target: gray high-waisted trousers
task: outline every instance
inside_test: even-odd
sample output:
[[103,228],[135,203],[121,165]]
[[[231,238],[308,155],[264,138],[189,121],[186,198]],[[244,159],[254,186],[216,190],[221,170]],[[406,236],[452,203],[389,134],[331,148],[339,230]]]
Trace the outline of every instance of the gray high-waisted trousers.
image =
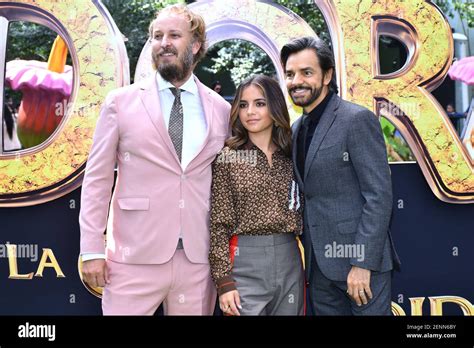
[[292,232],[262,236],[256,236],[238,235],[237,240],[232,273],[241,300],[242,310],[239,310],[241,315],[303,315],[304,305],[304,277],[301,256],[295,236]]

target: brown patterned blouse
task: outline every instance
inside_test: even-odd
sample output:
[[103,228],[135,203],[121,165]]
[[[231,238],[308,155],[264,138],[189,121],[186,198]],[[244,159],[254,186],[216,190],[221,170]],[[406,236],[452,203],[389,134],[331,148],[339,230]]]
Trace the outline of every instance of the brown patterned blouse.
[[211,238],[209,259],[212,277],[217,286],[219,295],[235,289],[235,283],[231,276],[230,238],[235,235],[268,235],[276,233],[290,233],[301,234],[302,228],[302,198],[293,173],[292,160],[286,156],[280,148],[272,154],[272,166],[270,167],[265,153],[256,146],[250,143],[245,149],[237,150],[230,150],[227,146],[219,153],[213,164],[213,172],[211,198],[210,227]]

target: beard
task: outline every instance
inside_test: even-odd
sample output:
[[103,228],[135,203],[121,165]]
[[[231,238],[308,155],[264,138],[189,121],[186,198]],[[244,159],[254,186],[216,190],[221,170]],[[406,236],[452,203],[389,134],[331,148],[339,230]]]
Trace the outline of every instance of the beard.
[[[153,62],[158,71],[164,80],[170,82],[183,80],[188,74],[191,71],[194,60],[192,49],[192,42],[187,47],[185,51],[182,56],[178,56],[178,53],[176,49],[172,48],[166,49],[158,53],[152,53]],[[177,63],[160,63],[160,55],[165,53],[172,53],[179,57]]]
[[[306,107],[312,104],[313,102],[319,98],[323,90],[323,85],[320,86],[322,87],[315,87],[297,86],[290,89],[289,92],[291,98],[294,104],[301,107]],[[298,97],[294,98],[292,95],[292,92],[297,89],[305,89],[310,91],[310,92],[309,96],[303,97]]]
[[[317,99],[318,99],[321,94],[323,90],[323,89],[322,85],[320,88],[316,87],[312,88],[308,87],[295,87],[291,89],[290,88],[290,95],[291,99],[295,105],[303,107],[306,107],[310,105]],[[310,92],[309,96],[305,97],[301,97],[293,98],[293,96],[291,93],[294,90],[299,88],[302,88],[310,90]]]

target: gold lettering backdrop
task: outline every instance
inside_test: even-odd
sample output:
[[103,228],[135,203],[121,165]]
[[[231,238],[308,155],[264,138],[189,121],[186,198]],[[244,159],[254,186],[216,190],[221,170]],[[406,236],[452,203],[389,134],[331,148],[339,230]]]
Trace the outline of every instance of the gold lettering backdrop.
[[[63,1],[26,0],[0,3],[0,16],[9,21],[21,20],[45,25],[58,33],[67,44],[74,66],[73,90],[66,114],[60,126],[47,141],[33,148],[19,151],[0,154],[0,206],[23,206],[43,203],[66,194],[80,186],[85,165],[92,142],[93,134],[101,105],[108,91],[129,83],[128,60],[122,38],[108,12],[99,1]],[[2,38],[1,44],[5,47],[7,38]]]
[[[329,28],[336,60],[337,77],[342,97],[364,106],[385,117],[397,127],[411,148],[433,193],[441,200],[451,203],[474,203],[474,162],[463,145],[445,112],[430,92],[443,82],[452,61],[453,43],[451,28],[440,10],[429,1],[420,0],[400,1],[344,0],[315,0],[315,4],[322,11]],[[286,92],[282,68],[279,63],[278,52],[284,44],[294,37],[306,35],[316,35],[302,18],[288,11],[284,7],[264,1],[244,0],[231,0],[224,2],[212,0],[204,0],[190,5],[193,9],[201,14],[206,20],[210,45],[229,39],[245,39],[261,47],[274,62],[282,89]],[[390,74],[381,74],[379,66],[378,45],[380,35],[389,35],[398,39],[406,46],[408,53],[407,63],[398,71]],[[151,73],[149,47],[145,46],[137,68],[136,79],[144,78]],[[301,113],[301,109],[289,105],[292,120]]]
[[[314,0],[322,12],[330,29],[337,62],[338,80],[342,97],[367,107],[377,113],[383,108],[388,111],[386,116],[400,131],[410,146],[434,194],[441,200],[452,203],[474,203],[474,162],[467,153],[444,111],[430,92],[442,82],[446,75],[453,57],[453,40],[450,26],[439,9],[429,1],[419,0],[399,1],[343,0]],[[393,74],[381,75],[378,65],[378,36],[386,34],[396,37],[407,46],[408,60],[404,67]]]

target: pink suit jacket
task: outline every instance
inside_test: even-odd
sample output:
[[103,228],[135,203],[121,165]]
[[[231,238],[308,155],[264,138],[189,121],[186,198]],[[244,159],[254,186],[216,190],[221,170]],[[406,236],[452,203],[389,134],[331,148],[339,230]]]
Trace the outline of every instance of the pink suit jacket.
[[[195,77],[207,125],[207,134],[205,140],[193,159],[183,172],[162,116],[156,81],[155,77],[113,91],[108,95],[102,108],[95,132],[92,147],[87,164],[82,189],[80,218],[81,242],[81,253],[106,253],[107,258],[117,262],[135,264],[163,264],[170,260],[175,252],[181,229],[185,254],[192,263],[208,263],[209,243],[209,213],[211,178],[211,163],[222,148],[229,133],[230,105],[216,93],[202,84]],[[114,180],[114,169],[116,162],[118,166],[118,175],[111,201],[111,197]],[[105,249],[103,235],[107,226],[107,245]]]

